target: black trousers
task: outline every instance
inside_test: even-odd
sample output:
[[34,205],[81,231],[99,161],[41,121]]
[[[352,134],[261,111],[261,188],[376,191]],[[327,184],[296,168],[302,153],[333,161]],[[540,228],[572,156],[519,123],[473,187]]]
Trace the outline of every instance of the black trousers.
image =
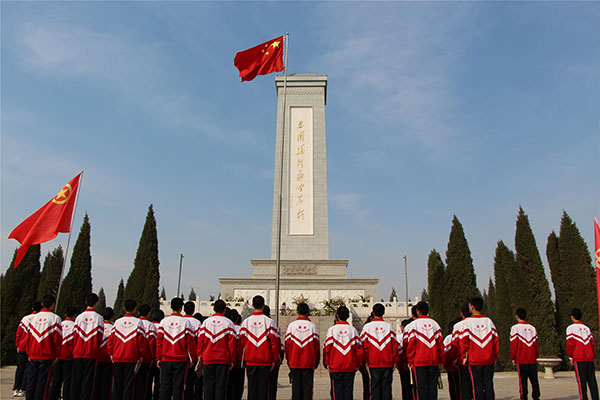
[[413,400],[414,397],[413,392],[413,385],[411,385],[410,380],[410,372],[399,372],[400,376],[402,392],[402,399],[405,400]]
[[247,396],[248,400],[268,400],[268,386],[269,378],[270,366],[258,366],[248,365],[246,369],[248,381],[248,394]]
[[29,362],[27,353],[23,351],[17,353],[17,367],[14,380],[13,390],[26,390],[27,381],[25,375],[28,363]]
[[460,400],[460,379],[459,372],[457,371],[448,371],[447,374],[448,378],[448,382],[450,399],[453,400]]
[[41,400],[45,399],[50,386],[51,374],[53,360],[30,360],[28,367],[29,370],[28,375],[28,379],[26,391],[26,398],[32,400]]
[[438,389],[437,384],[439,373],[440,373],[438,365],[431,366],[414,366],[415,374],[415,382],[417,387],[418,399],[421,400],[436,400],[438,395]]
[[160,396],[160,369],[157,367],[156,362],[153,362],[150,367],[150,376],[148,380],[148,385],[147,392],[148,394],[147,398],[154,400],[159,400]]
[[313,396],[314,369],[310,368],[308,369],[290,368],[290,374],[292,386],[292,400],[311,400]]
[[268,399],[271,400],[276,400],[277,396],[277,386],[280,367],[280,366],[279,362],[273,369],[273,370],[269,372],[269,381],[268,386],[269,384],[268,393]]
[[203,366],[204,400],[226,400],[228,386],[229,364],[209,364]]
[[148,389],[148,385],[150,370],[150,363],[141,363],[138,371],[135,375],[134,382],[134,390],[133,395],[135,400],[142,400],[146,399],[150,397]]
[[495,396],[493,384],[494,366],[493,364],[491,365],[470,365],[469,367],[473,388],[473,396],[475,400],[494,400]]
[[194,371],[192,367],[190,367],[186,376],[184,394],[184,400],[194,400],[195,384],[195,383],[197,376]]
[[370,389],[371,384],[368,372],[365,366],[364,365],[359,368],[359,371],[361,375],[363,391],[363,400],[369,400],[370,398],[370,393],[371,387]]
[[468,366],[459,366],[460,390],[460,400],[472,400],[473,396],[473,391],[471,378],[469,368]]
[[109,400],[111,395],[112,388],[113,368],[113,362],[97,362],[96,367],[96,372],[94,389],[93,398],[95,400]]
[[227,400],[241,400],[243,395],[244,387],[244,372],[245,372],[243,368],[233,368],[229,373],[227,395]]
[[392,389],[393,371],[393,367],[388,367],[386,368],[370,368],[371,382],[370,392],[372,400],[392,400]]
[[90,358],[75,358],[73,361],[72,380],[71,385],[71,398],[74,400],[90,400],[94,391],[95,376],[96,370],[96,359]]
[[520,400],[526,400],[528,397],[528,379],[531,383],[532,389],[532,397],[534,400],[538,400],[541,394],[538,379],[538,373],[536,364],[517,364],[517,368],[519,379]]
[[330,376],[331,380],[333,397],[336,400],[353,400],[353,392],[354,384],[355,372],[330,372]]
[[188,369],[188,361],[176,362],[169,362],[163,361],[161,363],[160,388],[160,400],[183,400],[183,395],[187,371]]
[[133,398],[134,389],[135,369],[136,363],[116,362],[113,367],[114,371],[114,377],[111,400],[132,400]]
[[[200,376],[196,375],[194,386],[194,400],[202,400],[204,395],[204,386],[203,382],[204,380],[202,375]],[[228,387],[228,394],[230,389]],[[191,370],[190,373],[192,373]]]
[[583,400],[588,400],[587,392],[588,386],[592,399],[593,400],[599,400],[598,388],[596,379],[595,374],[594,363],[590,361],[586,361],[582,362],[574,362],[579,389],[580,398]]
[[61,387],[62,389],[62,400],[70,400],[72,396],[70,396],[72,372],[73,360],[57,360],[52,370],[52,379],[49,396],[49,400],[58,400],[61,394]]

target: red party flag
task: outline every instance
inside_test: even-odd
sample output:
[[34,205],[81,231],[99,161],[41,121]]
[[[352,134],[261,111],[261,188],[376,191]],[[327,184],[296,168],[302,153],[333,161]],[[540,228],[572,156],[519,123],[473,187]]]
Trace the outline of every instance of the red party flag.
[[10,233],[9,238],[16,239],[20,243],[14,264],[15,269],[22,260],[30,246],[48,241],[54,239],[59,232],[69,232],[74,211],[80,180],[82,173],[75,177],[60,190],[57,195],[36,212],[29,217],[20,224]]
[[600,228],[598,222],[596,218],[594,218],[594,222],[595,250],[595,267],[596,275],[597,283],[596,281],[597,287],[598,309],[599,320],[600,322]]
[[236,53],[234,60],[234,64],[239,71],[242,81],[251,81],[258,75],[265,75],[274,72],[278,72],[282,71],[284,67],[283,60],[283,36],[281,36],[249,49]]

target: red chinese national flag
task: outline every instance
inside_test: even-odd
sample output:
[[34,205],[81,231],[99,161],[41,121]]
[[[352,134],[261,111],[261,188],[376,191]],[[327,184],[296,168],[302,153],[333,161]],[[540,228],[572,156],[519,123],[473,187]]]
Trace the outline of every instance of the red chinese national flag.
[[15,269],[22,260],[30,246],[48,241],[54,239],[59,232],[69,232],[71,227],[71,223],[78,191],[81,174],[80,173],[62,188],[57,195],[36,212],[29,217],[20,224],[10,233],[9,238],[13,238],[20,242],[14,265]]
[[600,319],[600,228],[598,222],[596,218],[594,218],[595,254],[595,267],[597,282],[597,291],[598,305],[598,309],[599,321]]
[[252,80],[258,75],[265,75],[274,72],[278,72],[282,71],[284,67],[283,60],[283,36],[282,36],[249,49],[236,53],[234,60],[234,64],[239,71],[242,82]]

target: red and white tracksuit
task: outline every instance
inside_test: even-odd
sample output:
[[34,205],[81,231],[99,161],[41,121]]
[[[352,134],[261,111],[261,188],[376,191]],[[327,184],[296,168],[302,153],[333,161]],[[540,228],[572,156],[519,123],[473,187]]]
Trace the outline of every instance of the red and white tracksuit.
[[100,348],[103,342],[104,326],[104,322],[102,316],[96,312],[93,308],[89,307],[76,318],[74,326],[74,341],[73,354],[74,358],[81,358],[96,359]]
[[357,330],[346,321],[338,321],[336,324],[328,329],[324,345],[323,356],[323,360],[324,366],[332,372],[355,372],[363,363],[364,351]]
[[376,317],[369,323],[365,324],[361,333],[360,337],[364,352],[364,361],[367,366],[373,368],[380,368],[393,367],[399,362],[399,344],[397,340],[396,334],[391,324],[384,321],[383,318]]
[[234,364],[236,360],[237,350],[237,344],[236,331],[232,322],[221,313],[215,313],[214,315],[205,320],[200,329],[200,333],[198,337],[198,357],[202,359],[202,365],[219,364]]
[[285,336],[285,352],[289,368],[306,369],[312,369],[319,365],[320,357],[320,343],[318,331],[316,325],[306,317],[301,316],[297,319],[289,324]]
[[164,318],[161,322],[158,330],[157,343],[157,358],[162,361],[171,362],[191,362],[196,356],[196,339],[193,332],[193,328],[190,324],[189,320],[178,313],[173,313],[169,316]]
[[112,322],[108,320],[105,320],[104,323],[103,340],[98,352],[97,358],[97,362],[108,363],[112,362],[110,356],[108,352],[107,346],[109,338],[112,332],[113,326]]
[[62,360],[73,360],[74,331],[74,320],[68,318],[63,321],[61,326],[62,332],[62,343],[57,359]]
[[26,343],[27,339],[28,325],[31,319],[36,313],[34,312],[31,314],[27,315],[22,318],[19,324],[16,332],[15,341],[15,346],[18,352],[26,352]]
[[499,345],[497,330],[493,322],[489,318],[482,315],[474,315],[463,320],[464,331],[460,338],[459,347],[461,359],[468,355],[467,363],[470,365],[490,365],[494,363],[498,357]]
[[266,316],[262,312],[256,311],[242,322],[240,333],[240,343],[243,353],[243,364],[254,366],[267,366],[276,363],[279,359],[281,348],[281,342],[278,333],[278,329],[272,319]]
[[527,322],[519,322],[511,327],[510,336],[510,358],[517,364],[536,364],[539,353],[538,337],[536,328]]
[[573,362],[590,361],[594,361],[595,350],[594,343],[594,339],[590,329],[587,326],[580,322],[575,322],[567,327],[566,332],[566,348],[567,356],[573,360]]
[[[193,317],[193,315],[186,314],[184,316],[188,321],[191,327],[191,331],[193,332],[193,338],[196,343],[197,343],[201,328],[202,324],[199,320]],[[197,362],[197,352],[193,353],[195,354],[191,354],[193,363]]]
[[406,354],[408,364],[416,367],[437,365],[442,364],[443,360],[444,348],[443,339],[440,327],[437,322],[427,316],[420,316],[406,327],[405,334],[408,338]]
[[26,344],[27,354],[31,360],[53,360],[58,356],[62,343],[62,326],[60,317],[48,309],[43,309],[34,315],[29,321],[27,329]]
[[466,318],[464,318],[455,324],[453,329],[452,336],[452,347],[455,354],[457,358],[457,364],[459,367],[464,365],[463,359],[460,355],[460,341],[463,336],[465,332],[464,322]]
[[457,355],[458,357],[457,349],[453,345],[453,335],[451,334],[445,337],[443,342],[444,346],[443,364],[447,371],[456,372],[458,371],[457,362]]
[[112,357],[114,363],[135,363],[142,358],[142,355],[149,353],[148,345],[141,321],[130,313],[126,313],[124,316],[115,321],[111,334],[108,339],[107,351]]
[[150,363],[155,359],[156,355],[156,349],[157,329],[156,325],[144,317],[139,317],[143,332],[148,346],[144,346],[144,352],[142,355],[142,363]]

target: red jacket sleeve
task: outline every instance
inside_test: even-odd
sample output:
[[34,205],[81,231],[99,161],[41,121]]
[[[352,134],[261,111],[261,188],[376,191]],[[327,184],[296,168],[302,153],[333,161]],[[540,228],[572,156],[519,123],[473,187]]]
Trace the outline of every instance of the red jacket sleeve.
[[60,319],[59,319],[55,327],[54,336],[54,343],[53,343],[55,351],[55,358],[59,355],[62,345],[62,325]]
[[364,348],[359,338],[357,336],[356,340],[357,339],[355,343],[355,349],[357,361],[357,368],[363,365],[364,362],[366,361]]
[[392,347],[393,353],[393,365],[398,365],[398,364],[400,360],[400,355],[399,350],[400,352],[399,344],[396,334],[394,333],[392,337],[392,339],[390,343]]
[[157,335],[156,350],[156,359],[160,361],[162,357],[163,346],[164,336],[164,332],[162,326],[158,329]]
[[329,362],[331,350],[332,345],[327,343],[324,345],[323,352],[323,364],[327,369]]
[[314,347],[314,351],[316,356],[315,368],[317,368],[320,362],[320,342],[319,340],[315,340],[313,341],[315,349]]
[[192,358],[192,362],[195,362],[197,359],[197,338],[190,332],[186,332],[186,341],[189,354]]
[[437,348],[438,352],[438,356],[441,364],[442,362],[443,364],[444,356],[444,347],[443,338],[441,334],[440,333],[436,341]]
[[461,359],[464,359],[468,352],[470,344],[470,337],[467,331],[463,335],[463,337],[459,339],[459,354]]
[[416,341],[414,337],[409,337],[406,348],[406,356],[407,362],[409,365],[413,364],[416,351]]
[[15,346],[18,350],[23,351],[25,350],[23,349],[19,349],[19,347],[21,340],[22,340],[25,333],[24,329],[21,323],[19,323],[19,325],[17,328],[15,339]]
[[197,342],[197,358],[201,360],[202,356],[205,346],[206,342],[205,341],[205,336],[203,333],[203,329],[201,328],[198,335]]
[[497,360],[499,355],[499,340],[497,335],[492,335],[493,345],[493,356],[494,360]]
[[268,338],[270,346],[271,353],[272,363],[279,361],[279,356],[281,348],[281,343],[279,335],[273,330],[271,330],[268,334]]

